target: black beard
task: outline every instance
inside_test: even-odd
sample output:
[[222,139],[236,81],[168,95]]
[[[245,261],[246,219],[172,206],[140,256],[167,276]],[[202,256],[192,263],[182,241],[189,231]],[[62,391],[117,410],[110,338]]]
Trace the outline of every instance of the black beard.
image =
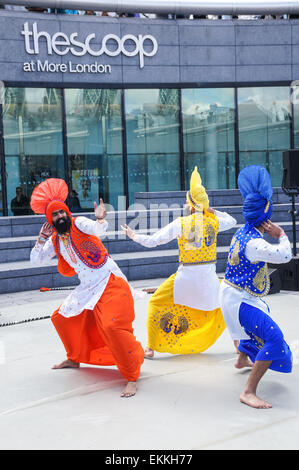
[[70,230],[71,226],[71,220],[69,216],[66,216],[66,219],[60,219],[55,222],[53,222],[53,225],[58,234],[64,234],[68,232]]

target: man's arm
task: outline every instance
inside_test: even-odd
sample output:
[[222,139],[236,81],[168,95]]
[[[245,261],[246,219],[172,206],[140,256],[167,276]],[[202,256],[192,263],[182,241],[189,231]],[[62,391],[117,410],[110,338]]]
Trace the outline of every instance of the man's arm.
[[105,206],[102,199],[100,199],[100,204],[98,205],[94,201],[94,214],[97,220],[95,221],[82,216],[76,217],[75,224],[78,229],[87,234],[96,236],[100,238],[100,237],[104,235],[108,227],[107,221],[105,221],[106,211]]
[[162,244],[165,244],[182,235],[182,231],[180,218],[178,218],[172,222],[158,231],[152,235],[147,235],[137,234],[127,225],[121,227],[124,232],[130,238],[136,242],[148,248],[152,248]]
[[279,240],[279,244],[271,244],[261,238],[252,240],[249,241],[246,247],[245,254],[248,259],[253,262],[263,261],[271,263],[276,264],[286,263],[290,261],[292,257],[291,245],[288,238],[283,230],[278,225],[268,221],[262,225],[265,231],[271,236]]
[[222,212],[215,210],[214,211],[214,212],[219,222],[219,232],[225,231],[230,229],[234,227],[237,223],[236,219],[231,216],[227,213],[226,212]]
[[91,235],[96,236],[99,238],[104,235],[108,227],[108,222],[104,220],[105,219],[101,220],[94,221],[83,216],[78,216],[75,221],[75,224],[78,229],[84,233]]

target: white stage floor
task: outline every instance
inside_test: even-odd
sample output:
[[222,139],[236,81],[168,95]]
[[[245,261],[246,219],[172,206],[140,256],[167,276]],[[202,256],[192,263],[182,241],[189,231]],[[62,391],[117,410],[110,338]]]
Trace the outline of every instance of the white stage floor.
[[[266,298],[272,310],[272,316],[282,329],[294,355],[294,369],[292,374],[281,374],[269,371],[260,384],[258,394],[274,406],[269,410],[255,410],[240,403],[238,397],[248,378],[249,370],[238,371],[233,367],[236,356],[227,329],[213,347],[202,354],[190,356],[176,356],[157,354],[155,359],[144,361],[137,396],[127,399],[119,397],[125,383],[116,368],[83,366],[79,369],[52,370],[51,366],[65,358],[64,349],[49,319],[42,320],[0,328],[0,369],[1,373],[0,398],[0,449],[102,449],[106,450],[147,449],[189,450],[214,449],[299,449],[299,292],[282,292]],[[44,292],[29,292],[0,296],[0,324],[32,317],[49,315],[66,295],[67,291]],[[136,302],[135,336],[145,345],[146,341],[146,319],[147,305],[150,295]],[[161,280],[131,283],[137,287],[159,285]]]

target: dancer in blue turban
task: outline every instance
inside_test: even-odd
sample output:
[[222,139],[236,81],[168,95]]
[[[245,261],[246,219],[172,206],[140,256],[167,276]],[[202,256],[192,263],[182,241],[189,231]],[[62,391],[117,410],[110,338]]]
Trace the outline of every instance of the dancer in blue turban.
[[[271,199],[273,191],[270,177],[265,168],[255,165],[244,168],[240,173],[238,179],[238,185],[244,201],[243,214],[246,223],[237,231],[232,240],[229,252],[224,282],[221,283],[220,294],[220,303],[223,315],[233,341],[239,340],[238,357],[235,367],[239,369],[246,367],[253,367],[245,388],[240,396],[240,401],[254,408],[271,408],[272,405],[259,398],[256,393],[258,384],[265,373],[269,368],[276,371],[288,373],[292,371],[292,354],[279,327],[271,318],[268,304],[261,298],[269,294],[270,284],[267,262],[277,264],[289,262],[292,256],[290,243],[283,229],[270,221],[272,210],[272,203]],[[264,232],[279,240],[279,244],[270,244],[263,239]]]

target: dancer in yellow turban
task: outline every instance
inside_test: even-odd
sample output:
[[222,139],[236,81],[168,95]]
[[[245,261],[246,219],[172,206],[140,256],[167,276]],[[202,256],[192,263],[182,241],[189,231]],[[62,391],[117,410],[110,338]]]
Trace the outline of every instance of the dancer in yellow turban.
[[199,353],[208,349],[215,342],[225,329],[225,324],[219,305],[218,297],[219,291],[219,282],[216,272],[216,258],[217,236],[218,232],[227,230],[235,226],[236,220],[226,213],[214,210],[209,207],[209,199],[198,172],[196,166],[190,179],[190,189],[187,193],[186,197],[190,215],[178,218],[151,236],[136,234],[127,225],[121,229],[136,242],[150,248],[167,243],[176,238],[178,239],[180,265],[176,273],[169,277],[156,291],[149,301],[147,324],[148,338],[148,344],[145,350],[145,357],[153,359],[154,351],[178,354],[186,354]]

